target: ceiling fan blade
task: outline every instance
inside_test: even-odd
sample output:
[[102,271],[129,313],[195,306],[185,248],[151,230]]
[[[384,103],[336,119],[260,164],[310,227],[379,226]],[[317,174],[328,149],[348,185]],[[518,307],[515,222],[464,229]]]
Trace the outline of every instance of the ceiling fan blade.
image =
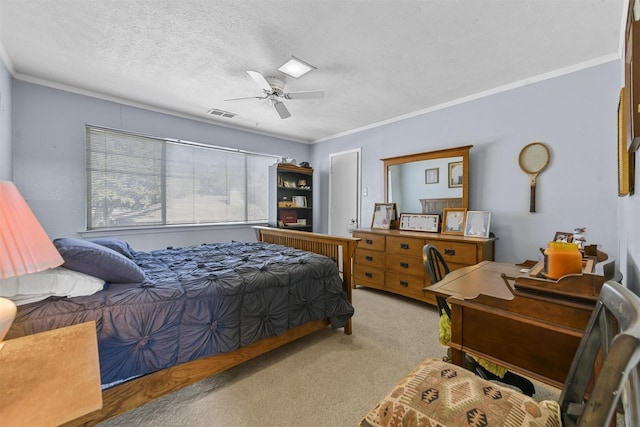
[[323,98],[324,96],[324,92],[322,91],[301,91],[297,92],[291,92],[283,94],[286,100],[287,99],[306,99]]
[[247,72],[252,79],[266,92],[270,92],[273,90],[265,78],[260,72],[248,70]]
[[261,97],[253,96],[251,97],[245,97],[229,99],[225,99],[224,101],[239,101],[246,100],[261,99],[265,99],[268,97],[266,96]]
[[291,116],[291,114],[283,103],[279,101],[275,101],[273,105],[276,110],[282,119],[285,119]]

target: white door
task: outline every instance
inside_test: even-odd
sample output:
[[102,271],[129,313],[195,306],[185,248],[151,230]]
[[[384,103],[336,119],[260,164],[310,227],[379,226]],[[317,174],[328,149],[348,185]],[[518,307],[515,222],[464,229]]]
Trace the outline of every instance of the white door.
[[329,199],[329,234],[344,237],[351,237],[351,231],[358,227],[360,219],[360,159],[361,149],[332,154],[330,158]]

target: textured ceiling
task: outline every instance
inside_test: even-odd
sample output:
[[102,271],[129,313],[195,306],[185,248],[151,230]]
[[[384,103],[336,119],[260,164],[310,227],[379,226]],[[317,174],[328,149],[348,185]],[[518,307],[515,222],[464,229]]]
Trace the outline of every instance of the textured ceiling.
[[[313,142],[398,119],[504,87],[530,82],[560,70],[572,70],[618,58],[625,0],[424,0],[420,1],[326,0],[150,0],[0,0],[0,41],[4,60],[17,78],[124,101],[128,103],[298,141]],[[282,120],[266,100],[224,101],[231,98],[261,96],[261,88],[246,74],[246,69],[283,77],[276,69],[293,55],[319,68],[299,79],[285,78],[285,91],[324,90],[324,99],[284,100],[292,116]],[[214,118],[206,112],[213,107],[238,114],[232,119]]]

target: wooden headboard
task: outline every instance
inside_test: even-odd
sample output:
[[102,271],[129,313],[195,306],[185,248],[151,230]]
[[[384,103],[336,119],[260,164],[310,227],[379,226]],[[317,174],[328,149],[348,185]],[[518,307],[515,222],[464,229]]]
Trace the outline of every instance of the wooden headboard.
[[442,214],[444,208],[463,208],[462,198],[442,198],[440,199],[419,199],[421,203],[422,207],[422,213],[429,214]]

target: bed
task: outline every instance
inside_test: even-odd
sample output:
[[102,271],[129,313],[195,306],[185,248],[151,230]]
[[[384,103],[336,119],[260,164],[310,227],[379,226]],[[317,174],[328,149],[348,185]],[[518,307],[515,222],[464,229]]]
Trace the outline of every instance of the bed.
[[[53,297],[20,305],[8,339],[87,321],[96,321],[103,393],[103,409],[72,423],[90,425],[130,410],[161,396],[220,372],[325,327],[344,328],[344,333],[351,334],[351,317],[354,312],[351,302],[351,261],[357,239],[335,237],[312,233],[255,226],[257,242],[228,242],[144,252],[133,251],[124,241],[102,241],[108,249],[121,255],[112,257],[123,264],[96,265],[95,257],[80,259],[77,253],[87,254],[85,245],[101,245],[57,238],[54,242],[65,260],[63,267],[110,278],[103,289],[90,295],[69,297]],[[142,274],[142,281],[132,282],[137,274]],[[124,263],[126,257],[134,266]]]

